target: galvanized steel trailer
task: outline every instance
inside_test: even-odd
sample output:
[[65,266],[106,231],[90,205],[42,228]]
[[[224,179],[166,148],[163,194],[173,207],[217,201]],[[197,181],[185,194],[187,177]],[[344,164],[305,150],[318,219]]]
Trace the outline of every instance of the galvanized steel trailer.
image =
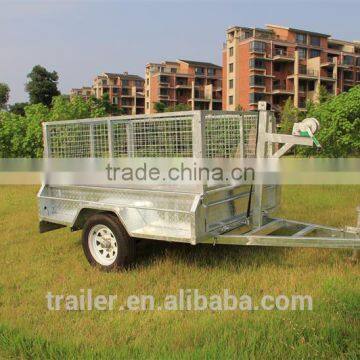
[[[108,269],[126,266],[133,260],[135,252],[135,238],[151,239],[187,243],[194,245],[201,243],[266,246],[338,248],[360,249],[360,223],[355,227],[340,229],[319,225],[274,218],[269,215],[279,204],[279,186],[261,184],[213,187],[208,186],[176,188],[169,186],[140,188],[135,187],[54,186],[44,183],[38,193],[40,225],[40,233],[67,226],[74,230],[83,229],[82,241],[85,254],[90,263]],[[313,136],[318,126],[316,120],[310,119],[295,125],[293,135],[276,134],[275,119],[272,112],[266,110],[265,104],[259,103],[259,112],[197,111],[48,122],[43,124],[45,158],[123,158],[128,157],[225,158],[253,158],[280,157],[295,145],[313,146],[317,141]]]

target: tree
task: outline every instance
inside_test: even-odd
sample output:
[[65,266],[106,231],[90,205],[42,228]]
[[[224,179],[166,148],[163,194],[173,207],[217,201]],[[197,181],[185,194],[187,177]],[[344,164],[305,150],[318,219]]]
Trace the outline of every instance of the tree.
[[56,71],[50,72],[43,67],[39,65],[35,65],[32,70],[27,76],[29,80],[26,85],[25,89],[29,93],[30,103],[33,104],[41,103],[47,106],[51,105],[53,97],[59,95],[60,93],[57,87],[58,75]]
[[185,111],[189,111],[191,110],[191,106],[187,104],[178,104],[172,107],[166,107],[164,110],[164,112],[176,112]]
[[41,103],[28,105],[24,107],[24,115],[20,115],[12,112],[0,112],[0,157],[34,157],[41,157],[43,152],[42,139],[42,122],[46,121],[76,119],[83,118],[102,117],[107,115],[106,110],[101,106],[101,101],[90,99],[86,101],[80,97],[76,97],[70,101],[68,97],[64,96],[56,96],[53,99],[51,108]]
[[21,102],[19,103],[14,103],[14,104],[9,106],[9,111],[14,114],[18,115],[25,116],[25,107],[29,105],[27,102]]
[[110,97],[108,93],[104,93],[101,99],[100,100],[100,104],[105,110],[108,115],[121,115],[125,113],[125,110],[122,108],[119,109],[117,105],[110,102]]
[[164,103],[160,102],[156,102],[155,104],[154,102],[154,109],[157,113],[161,113],[165,111],[166,105]]
[[0,109],[1,109],[5,108],[7,103],[9,99],[9,97],[10,89],[8,85],[4,83],[0,83]]
[[326,87],[324,85],[320,85],[318,95],[318,100],[319,104],[322,104],[326,102],[332,98],[332,96],[328,91]]
[[[320,122],[320,129],[316,136],[322,146],[321,150],[317,155],[328,157],[338,157],[359,156],[360,154],[360,89],[360,84],[346,92],[344,92],[336,96],[332,96],[329,100],[312,108],[307,115],[307,117],[314,117]],[[316,150],[310,148],[300,147],[298,152],[304,155],[314,155]]]
[[281,112],[280,121],[281,132],[285,134],[291,133],[294,123],[298,121],[299,119],[299,111],[293,104],[293,100],[289,97],[286,101],[284,106]]

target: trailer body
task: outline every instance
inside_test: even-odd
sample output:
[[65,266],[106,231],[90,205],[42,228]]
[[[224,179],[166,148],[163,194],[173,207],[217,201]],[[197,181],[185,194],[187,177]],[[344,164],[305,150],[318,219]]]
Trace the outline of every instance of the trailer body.
[[[276,185],[253,184],[213,186],[208,185],[179,188],[168,186],[157,187],[121,186],[112,187],[90,186],[53,186],[44,182],[38,194],[39,205],[40,231],[44,232],[65,226],[75,230],[81,229],[89,216],[98,213],[114,213],[129,235],[136,238],[182,242],[194,245],[201,243],[272,246],[359,248],[359,228],[338,229],[325,226],[272,218],[271,214],[279,205],[280,187]],[[275,116],[260,104],[257,112],[198,111],[63,121],[43,123],[45,158],[134,158],[138,157],[193,158],[253,158],[280,157],[295,145],[313,146],[314,142],[311,131],[307,137],[276,134]]]

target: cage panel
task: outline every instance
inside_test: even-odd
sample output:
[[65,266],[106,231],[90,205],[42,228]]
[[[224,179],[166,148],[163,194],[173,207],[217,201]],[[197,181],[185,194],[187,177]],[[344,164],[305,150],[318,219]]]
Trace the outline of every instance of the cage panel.
[[[158,115],[149,115],[128,117],[106,118],[45,123],[45,152],[50,158],[121,157],[192,157],[198,154],[195,149],[203,148],[203,156],[210,158],[255,157],[258,114],[254,113],[226,112],[216,111],[214,112],[195,112],[173,113]],[[203,126],[197,126],[199,119]]]

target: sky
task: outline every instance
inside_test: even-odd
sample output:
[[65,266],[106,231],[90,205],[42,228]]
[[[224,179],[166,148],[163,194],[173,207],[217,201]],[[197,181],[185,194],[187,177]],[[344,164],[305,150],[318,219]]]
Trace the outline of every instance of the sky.
[[127,72],[144,76],[146,63],[166,60],[187,59],[213,62],[221,65],[221,51],[227,27],[235,25],[264,27],[268,23],[299,28],[329,34],[336,38],[346,40],[360,40],[360,1],[335,1],[331,0],[313,1],[308,0],[298,1],[171,1],[89,1],[80,0],[54,1],[14,1],[0,0],[0,81],[8,84],[11,90],[9,103],[28,101],[28,96],[24,89],[27,75],[34,65],[40,64],[51,71],[56,70],[59,76],[59,88],[62,93],[69,93],[71,88],[91,85],[93,77],[102,72]]

